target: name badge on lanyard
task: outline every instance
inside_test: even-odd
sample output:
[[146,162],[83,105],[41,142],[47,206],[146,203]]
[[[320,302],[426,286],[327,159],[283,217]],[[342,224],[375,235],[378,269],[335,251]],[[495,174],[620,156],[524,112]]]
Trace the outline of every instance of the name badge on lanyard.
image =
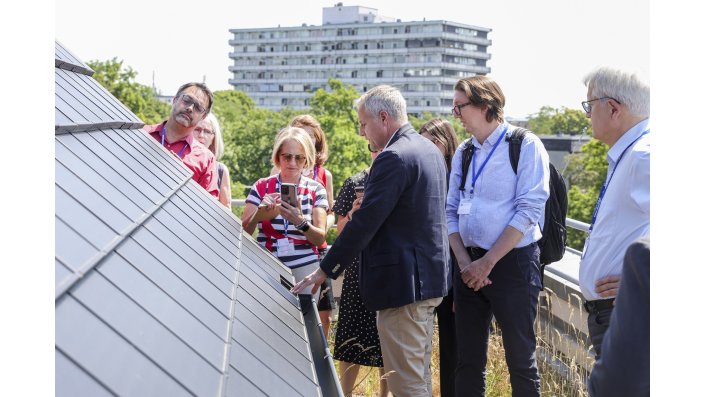
[[287,238],[283,238],[281,239],[277,239],[277,256],[281,257],[282,256],[289,256],[293,255],[295,251],[293,242]]
[[472,205],[472,200],[469,198],[465,198],[460,201],[459,206],[457,212],[457,214],[461,215],[465,215],[470,214],[470,212]]

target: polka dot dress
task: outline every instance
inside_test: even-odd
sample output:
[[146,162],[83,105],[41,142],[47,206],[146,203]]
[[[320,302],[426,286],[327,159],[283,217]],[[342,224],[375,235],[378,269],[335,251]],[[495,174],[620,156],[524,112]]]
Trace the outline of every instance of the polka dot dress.
[[[379,339],[376,324],[376,313],[366,309],[362,301],[359,286],[359,257],[356,257],[353,262],[345,271],[334,345],[334,359],[365,366],[382,367],[383,363]],[[340,216],[345,216],[351,209],[356,196],[354,190],[354,186],[364,186],[367,180],[368,174],[365,170],[346,180],[335,202],[333,210]]]

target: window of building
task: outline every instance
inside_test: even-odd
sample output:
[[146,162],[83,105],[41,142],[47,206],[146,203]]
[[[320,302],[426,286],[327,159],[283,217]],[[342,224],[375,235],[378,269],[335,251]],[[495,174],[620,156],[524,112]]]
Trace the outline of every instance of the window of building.
[[383,70],[378,70],[376,73],[376,77],[378,78],[382,78],[383,76]]
[[356,71],[352,71],[351,74],[351,78],[357,78],[358,72]]
[[281,100],[281,104],[282,106],[286,106],[288,103],[288,99],[286,98],[282,98]]

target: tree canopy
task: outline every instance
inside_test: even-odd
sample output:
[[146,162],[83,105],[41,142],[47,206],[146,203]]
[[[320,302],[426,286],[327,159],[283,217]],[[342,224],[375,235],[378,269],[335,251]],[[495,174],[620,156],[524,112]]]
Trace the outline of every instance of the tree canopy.
[[[311,98],[311,106],[309,111],[286,109],[277,112],[256,107],[252,99],[244,92],[228,90],[214,92],[213,112],[218,118],[222,129],[225,145],[225,153],[220,160],[228,166],[232,180],[233,198],[245,198],[247,193],[245,187],[251,185],[258,179],[269,175],[272,167],[271,154],[276,134],[289,123],[294,116],[306,113],[313,115],[320,123],[325,133],[329,149],[329,157],[325,166],[333,175],[335,195],[340,189],[345,179],[370,165],[370,158],[366,140],[359,135],[357,115],[353,105],[359,94],[353,86],[331,78],[328,82],[328,90],[318,89]],[[607,146],[593,139],[583,147],[579,153],[569,155],[564,175],[570,187],[568,217],[589,223],[601,185],[604,181],[607,169],[606,155]],[[155,90],[134,81],[137,74],[132,68],[123,66],[123,61],[114,58],[107,61],[91,61],[87,64],[95,71],[94,78],[146,123],[156,123],[168,118],[171,105],[158,101]],[[545,106],[529,118],[529,128],[540,135],[569,134],[591,134],[590,122],[581,110]],[[569,229],[569,246],[579,249],[583,247],[584,233]],[[420,117],[410,116],[409,121],[417,130],[425,123],[438,115],[423,113]],[[458,121],[449,116],[440,116],[453,123],[459,142],[469,137]],[[234,208],[236,214],[241,212],[241,208]]]
[[548,106],[542,106],[538,113],[534,114],[529,117],[529,129],[539,135],[574,135],[587,134],[590,129],[590,122],[583,111],[579,110],[562,107],[560,109]]
[[123,61],[113,57],[111,60],[103,61],[94,60],[86,63],[95,72],[92,77],[102,85],[113,95],[130,109],[138,117],[147,124],[155,124],[167,119],[171,108],[169,104],[159,101],[156,96],[157,94],[154,89],[136,82],[137,72],[128,66],[123,68]]

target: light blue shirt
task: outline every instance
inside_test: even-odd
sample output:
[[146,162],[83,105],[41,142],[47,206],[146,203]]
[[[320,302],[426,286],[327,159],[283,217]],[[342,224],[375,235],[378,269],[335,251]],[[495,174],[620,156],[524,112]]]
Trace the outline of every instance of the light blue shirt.
[[[601,278],[611,275],[621,275],[625,253],[629,245],[640,237],[650,235],[650,133],[643,136],[629,148],[630,144],[645,131],[650,129],[648,118],[629,129],[613,146],[607,153],[608,166],[607,179],[614,172],[608,188],[603,198],[593,229],[585,243],[579,271],[579,280],[581,291],[587,300],[605,299],[595,292],[595,283]],[[615,164],[624,151],[625,153],[615,171]]]
[[472,165],[469,168],[464,191],[459,190],[462,173],[462,153],[467,144],[476,145],[473,157],[477,171],[487,157],[500,136],[505,126],[509,127],[507,135],[517,128],[506,123],[498,126],[482,145],[471,138],[462,143],[454,155],[452,162],[446,209],[449,234],[459,233],[465,247],[479,247],[489,250],[499,238],[507,226],[511,226],[525,235],[515,247],[522,247],[539,240],[541,236],[539,221],[543,223],[545,203],[549,195],[549,159],[548,154],[539,138],[531,133],[527,133],[522,141],[521,152],[516,175],[512,169],[509,157],[509,142],[504,139],[500,143],[476,181],[469,214],[458,214],[459,205],[464,198],[468,198],[472,181]]

